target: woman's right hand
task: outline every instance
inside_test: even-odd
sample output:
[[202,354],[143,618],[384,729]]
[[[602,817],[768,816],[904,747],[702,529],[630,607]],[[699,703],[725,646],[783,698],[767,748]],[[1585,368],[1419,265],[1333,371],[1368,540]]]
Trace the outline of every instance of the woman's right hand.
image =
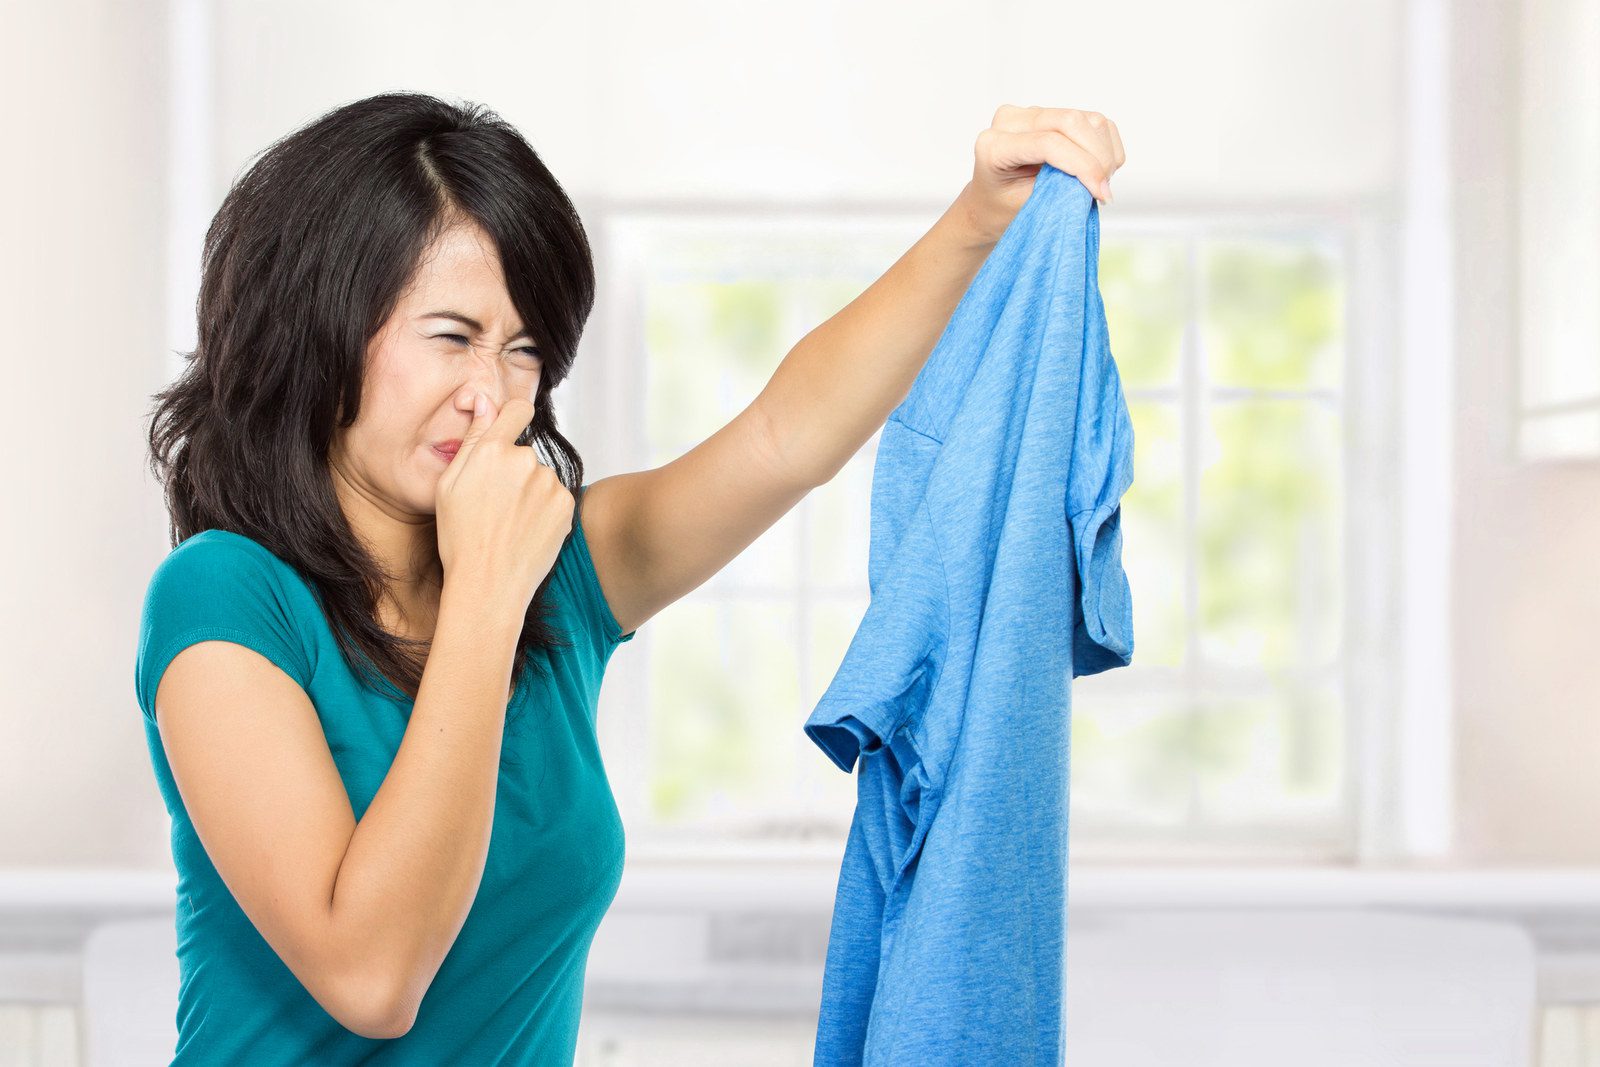
[[534,405],[522,397],[511,398],[496,412],[488,398],[480,396],[477,410],[456,454],[441,475],[436,490],[436,528],[438,548],[447,587],[464,581],[487,597],[505,596],[507,609],[523,616],[540,583],[546,577],[571,529],[575,498],[552,468],[540,462],[535,448],[514,444],[533,419]]

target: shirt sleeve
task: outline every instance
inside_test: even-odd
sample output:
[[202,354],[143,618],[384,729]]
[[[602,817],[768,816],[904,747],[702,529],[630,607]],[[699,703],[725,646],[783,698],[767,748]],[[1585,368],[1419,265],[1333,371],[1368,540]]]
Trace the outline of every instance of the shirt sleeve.
[[943,560],[925,501],[920,505],[892,559],[887,562],[873,588],[867,611],[834,677],[805,724],[804,731],[842,771],[852,772],[858,757],[892,744],[896,733],[918,724],[932,697],[944,659],[949,627],[949,594]]
[[1073,615],[1073,676],[1091,675],[1131,663],[1133,649],[1132,593],[1122,561],[1121,500],[1133,481],[1134,433],[1118,373],[1109,351],[1104,313],[1097,286],[1092,279],[1088,290],[1092,312],[1086,316],[1086,340],[1071,464],[1068,475],[1067,508],[1079,589]]
[[620,625],[604,596],[582,524],[582,496],[590,486],[584,484],[580,489],[575,507],[570,545],[572,552],[576,583],[581,609],[596,621],[607,648],[614,648],[622,643],[632,640],[637,633],[637,628],[623,634]]
[[291,617],[289,603],[265,550],[237,535],[209,531],[181,543],[160,563],[147,588],[142,613],[135,674],[137,700],[146,718],[155,723],[154,700],[163,672],[184,648],[206,640],[224,640],[247,647],[267,658],[304,688],[309,686],[311,663]]

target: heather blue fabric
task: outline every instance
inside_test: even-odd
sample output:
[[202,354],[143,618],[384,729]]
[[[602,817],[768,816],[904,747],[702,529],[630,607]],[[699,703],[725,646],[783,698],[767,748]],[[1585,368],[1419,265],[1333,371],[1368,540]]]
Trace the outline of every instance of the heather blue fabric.
[[1132,662],[1132,596],[1121,560],[1121,497],[1132,482],[1134,436],[1108,336],[1097,280],[1099,217],[1095,199],[1078,179],[1045,164],[1026,202],[976,275],[904,402],[890,415],[881,433],[872,485],[868,609],[833,680],[803,729],[843,771],[857,770],[858,799],[838,881],[814,1058],[817,1067],[1062,1063],[1070,680]]

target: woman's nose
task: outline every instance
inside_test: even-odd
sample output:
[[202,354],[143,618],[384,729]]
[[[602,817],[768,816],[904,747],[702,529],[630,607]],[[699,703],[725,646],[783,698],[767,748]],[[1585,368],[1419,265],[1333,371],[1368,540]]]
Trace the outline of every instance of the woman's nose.
[[469,389],[469,394],[481,393],[490,398],[496,408],[502,405],[508,393],[507,385],[504,379],[505,372],[504,361],[494,353],[473,345],[470,357],[466,361],[463,385]]

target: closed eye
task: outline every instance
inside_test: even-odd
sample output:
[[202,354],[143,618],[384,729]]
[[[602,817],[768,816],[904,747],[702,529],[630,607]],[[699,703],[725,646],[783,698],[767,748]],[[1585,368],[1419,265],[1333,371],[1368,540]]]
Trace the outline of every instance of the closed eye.
[[[536,346],[526,346],[513,350],[529,359],[543,360],[539,350]],[[436,335],[441,338],[459,342],[463,344],[469,344],[469,340],[462,335],[448,334],[446,335]]]

